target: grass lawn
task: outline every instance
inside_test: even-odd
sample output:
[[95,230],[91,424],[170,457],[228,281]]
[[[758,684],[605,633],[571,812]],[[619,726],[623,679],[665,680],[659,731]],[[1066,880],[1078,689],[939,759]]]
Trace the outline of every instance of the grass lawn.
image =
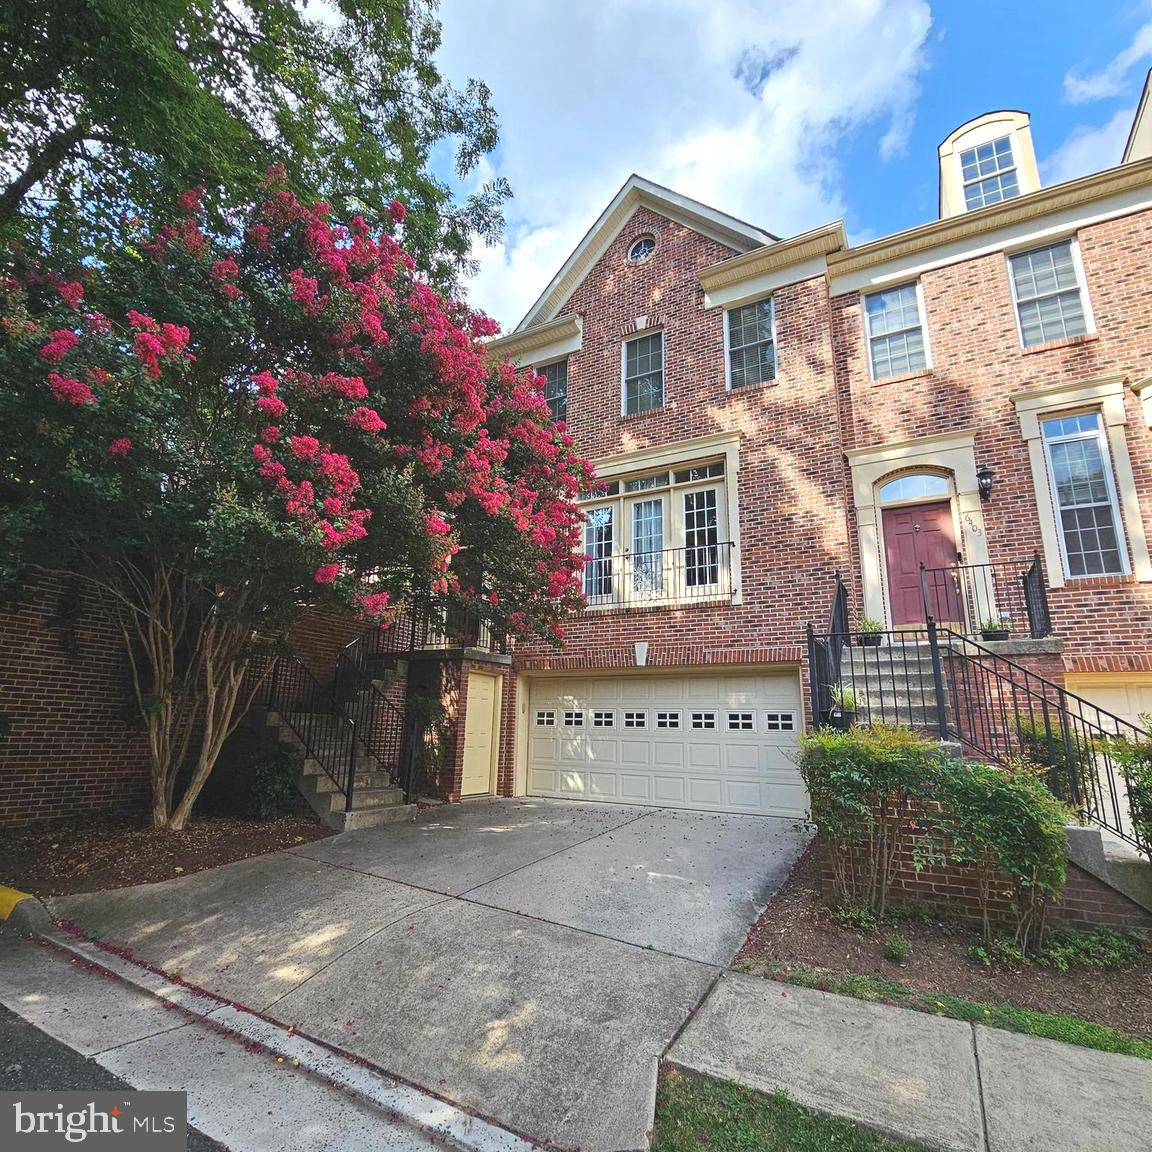
[[889,1139],[850,1121],[825,1115],[798,1105],[782,1093],[767,1096],[735,1084],[721,1083],[668,1068],[662,1072],[658,1093],[651,1152],[857,1152],[924,1152],[926,1146]]
[[1057,1040],[1107,1052],[1124,1054],[1152,1060],[1152,1039],[1125,1034],[1112,1028],[1076,1017],[1026,1009],[1004,1003],[983,1003],[940,992],[926,992],[908,988],[896,981],[857,974],[819,971],[799,965],[779,965],[769,970],[755,973],[793,984],[962,1020],[975,1022],[1016,1032]]

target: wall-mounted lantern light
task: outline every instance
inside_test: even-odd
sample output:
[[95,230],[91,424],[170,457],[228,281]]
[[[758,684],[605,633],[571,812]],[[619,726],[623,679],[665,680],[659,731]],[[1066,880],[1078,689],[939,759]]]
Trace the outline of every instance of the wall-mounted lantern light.
[[983,464],[977,469],[976,476],[980,498],[984,501],[988,501],[990,499],[995,478],[995,473],[987,464]]

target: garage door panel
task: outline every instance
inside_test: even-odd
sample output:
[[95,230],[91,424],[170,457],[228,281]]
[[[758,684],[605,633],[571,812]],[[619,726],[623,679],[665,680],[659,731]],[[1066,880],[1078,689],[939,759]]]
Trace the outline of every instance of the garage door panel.
[[705,769],[719,770],[722,756],[720,744],[715,743],[690,742],[686,746],[689,768],[698,770]]
[[597,764],[616,764],[618,760],[618,746],[616,740],[592,738],[588,740],[587,757],[588,761]]
[[[808,799],[793,758],[802,720],[799,673],[721,675],[608,675],[534,683],[530,698],[529,791],[534,794],[651,805],[798,817],[807,815]],[[538,716],[554,715],[554,732],[537,727]],[[703,722],[694,728],[693,713]]]

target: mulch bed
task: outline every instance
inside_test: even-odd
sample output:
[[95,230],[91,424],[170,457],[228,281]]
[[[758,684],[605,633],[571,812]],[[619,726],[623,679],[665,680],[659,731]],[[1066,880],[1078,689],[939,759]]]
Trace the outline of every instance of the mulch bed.
[[297,846],[332,834],[331,829],[305,816],[285,816],[267,822],[210,815],[196,818],[183,833],[142,827],[138,818],[103,812],[89,816],[41,822],[23,828],[5,829],[0,836],[0,883],[43,897],[93,891],[165,880],[269,852]]
[[[884,926],[876,933],[865,933],[831,922],[828,908],[820,901],[818,859],[810,851],[752,928],[734,965],[759,975],[769,975],[780,965],[799,965],[828,972],[853,973],[895,981],[918,991],[950,994],[979,1002],[1003,1002],[1024,1008],[1079,1017],[1134,1035],[1152,1035],[1152,949],[1146,949],[1144,959],[1124,967],[1105,970],[1077,968],[1062,973],[1034,964],[985,966],[968,958],[966,950],[981,939],[968,925],[915,918]],[[912,953],[902,965],[881,955],[885,938],[897,932],[912,941]]]

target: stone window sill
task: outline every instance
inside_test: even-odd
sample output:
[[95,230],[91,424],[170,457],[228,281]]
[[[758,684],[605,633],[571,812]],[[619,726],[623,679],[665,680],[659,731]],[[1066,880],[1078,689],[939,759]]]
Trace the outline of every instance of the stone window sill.
[[1079,336],[1057,340],[1049,341],[1023,348],[1022,351],[1024,355],[1032,355],[1046,352],[1072,348],[1090,344],[1099,340],[1099,333],[1094,332]]

